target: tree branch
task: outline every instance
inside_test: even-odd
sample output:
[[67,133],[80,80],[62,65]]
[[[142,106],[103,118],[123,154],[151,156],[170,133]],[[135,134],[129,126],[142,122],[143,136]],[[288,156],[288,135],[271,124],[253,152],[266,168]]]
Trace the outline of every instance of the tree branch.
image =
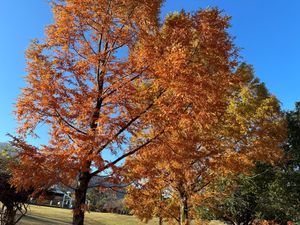
[[153,141],[163,133],[165,131],[162,131],[154,137],[148,140],[144,143],[133,149],[134,150],[129,151],[108,164],[101,168],[101,170],[97,170],[92,173],[91,172],[91,176],[94,176],[103,171],[115,165],[119,162],[125,158],[134,154],[144,147],[146,146]]
[[[154,106],[155,102],[154,100],[153,102],[146,107],[141,113],[133,118],[116,133],[113,138],[109,140],[102,146],[101,147],[98,151],[99,154],[103,149],[104,149],[116,138],[122,133],[136,121],[144,114],[150,109]],[[157,99],[161,97],[165,91],[163,90],[162,90],[157,97]]]
[[55,109],[56,115],[58,117],[66,124],[70,127],[72,128],[78,132],[82,134],[87,135],[87,133],[81,130],[73,125],[63,118],[59,112],[58,113],[57,109]]

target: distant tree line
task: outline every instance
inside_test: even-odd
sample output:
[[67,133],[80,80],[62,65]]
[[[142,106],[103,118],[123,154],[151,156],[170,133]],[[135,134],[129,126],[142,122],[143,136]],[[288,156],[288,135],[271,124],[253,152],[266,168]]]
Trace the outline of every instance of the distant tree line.
[[[111,190],[106,188],[105,190],[100,190],[100,189],[96,187],[97,188],[92,188],[88,190],[87,194],[87,198],[90,211],[101,212],[115,213],[122,214],[129,214],[129,210],[125,207],[123,195],[124,190]],[[118,195],[119,192],[121,192],[121,196]]]

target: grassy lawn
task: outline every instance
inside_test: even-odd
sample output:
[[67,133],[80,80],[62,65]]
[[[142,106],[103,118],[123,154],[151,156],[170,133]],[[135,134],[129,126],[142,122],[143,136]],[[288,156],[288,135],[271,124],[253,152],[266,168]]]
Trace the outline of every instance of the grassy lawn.
[[[28,214],[21,220],[20,225],[62,225],[71,224],[72,218],[72,211],[67,209],[51,208],[47,207],[33,206],[29,206]],[[120,215],[107,213],[98,213],[92,212],[90,213],[86,213],[85,225],[145,225],[141,222],[136,218],[131,216]],[[159,221],[153,220],[148,223],[148,225],[157,225]],[[222,225],[222,223],[212,221],[210,225]]]
[[[42,207],[30,205],[29,207],[28,214],[21,220],[20,225],[60,225],[71,224],[72,218],[72,211],[67,209],[52,208],[48,207]],[[90,213],[86,213],[86,217],[85,224],[88,225],[142,225],[145,223],[140,222],[136,217],[130,216],[121,215],[106,213],[98,213],[92,212]],[[147,224],[152,225],[156,224],[158,223],[154,220]]]

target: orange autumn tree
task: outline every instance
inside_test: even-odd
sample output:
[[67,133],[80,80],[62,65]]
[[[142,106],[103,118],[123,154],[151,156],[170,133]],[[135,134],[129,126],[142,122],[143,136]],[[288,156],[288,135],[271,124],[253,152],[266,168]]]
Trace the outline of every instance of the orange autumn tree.
[[277,99],[269,94],[263,83],[254,77],[252,67],[246,64],[241,64],[235,74],[241,82],[232,88],[232,95],[228,100],[228,109],[215,121],[208,121],[206,126],[198,122],[197,117],[179,120],[177,128],[160,137],[134,156],[129,157],[126,161],[127,176],[134,184],[129,187],[126,199],[126,204],[136,216],[143,220],[148,220],[155,216],[163,217],[170,222],[174,221],[181,225],[189,225],[191,218],[196,218],[198,208],[203,202],[207,203],[211,197],[215,198],[225,196],[231,187],[224,186],[223,193],[218,193],[216,186],[221,179],[230,178],[240,173],[246,173],[259,161],[273,163],[281,158],[281,147],[285,139],[285,123]]
[[[48,188],[52,185],[61,183],[75,189],[73,224],[83,224],[87,189],[92,178],[104,173],[109,177],[118,173],[123,159],[138,152],[165,133],[172,129],[180,118],[189,118],[191,109],[198,114],[203,122],[217,116],[217,112],[225,110],[224,98],[229,94],[228,90],[233,82],[232,70],[236,63],[236,51],[229,36],[225,30],[228,26],[228,18],[220,16],[220,12],[216,9],[201,11],[194,15],[186,13],[175,14],[161,24],[158,19],[162,1],[130,0],[52,0],[52,7],[55,22],[46,28],[46,39],[41,41],[34,40],[26,53],[27,67],[26,85],[16,104],[16,114],[19,122],[18,137],[14,137],[13,142],[19,151],[20,163],[12,168],[14,176],[12,182],[20,189],[36,188],[36,190]],[[31,145],[25,141],[28,136],[38,137],[38,125],[48,126],[49,143],[38,147]],[[109,151],[110,157],[105,157]]]

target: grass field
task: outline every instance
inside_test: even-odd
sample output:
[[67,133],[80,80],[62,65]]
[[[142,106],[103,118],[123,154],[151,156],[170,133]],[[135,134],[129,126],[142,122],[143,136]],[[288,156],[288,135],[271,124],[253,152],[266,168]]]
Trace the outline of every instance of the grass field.
[[[20,225],[64,225],[71,224],[72,218],[72,211],[67,209],[52,208],[46,207],[33,206],[29,206],[28,214],[21,220]],[[131,216],[120,215],[107,213],[98,213],[92,212],[90,213],[86,213],[85,225],[141,225],[145,224],[141,222],[136,218]],[[148,223],[148,225],[157,225],[159,221],[153,220]],[[216,222],[212,222],[211,225],[221,225],[221,223]]]
[[[67,209],[54,208],[46,207],[33,206],[29,206],[28,214],[21,220],[20,225],[62,225],[71,224],[72,218],[72,211]],[[85,222],[86,225],[140,225],[144,224],[136,218],[132,216],[119,215],[115,214],[105,213],[98,213],[92,212],[90,213],[86,213],[86,217]],[[157,224],[157,221],[152,221],[147,224],[152,225]]]

